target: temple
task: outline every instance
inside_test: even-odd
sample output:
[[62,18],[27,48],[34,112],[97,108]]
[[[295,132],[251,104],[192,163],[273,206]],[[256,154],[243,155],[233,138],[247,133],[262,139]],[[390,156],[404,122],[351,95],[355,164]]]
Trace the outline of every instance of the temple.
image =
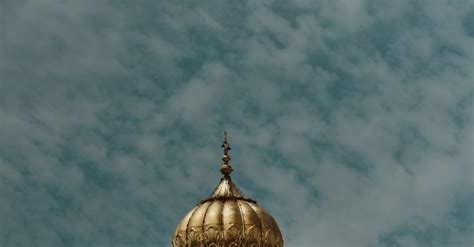
[[231,149],[227,139],[227,133],[224,131],[224,140],[222,146],[224,153],[220,170],[223,176],[212,194],[207,198],[201,201],[192,209],[187,214],[177,226],[172,238],[172,247],[179,247],[283,247],[283,238],[278,225],[271,215],[264,209],[258,205],[256,201],[245,196],[233,182],[230,176],[233,170],[229,163],[231,159],[228,153]]

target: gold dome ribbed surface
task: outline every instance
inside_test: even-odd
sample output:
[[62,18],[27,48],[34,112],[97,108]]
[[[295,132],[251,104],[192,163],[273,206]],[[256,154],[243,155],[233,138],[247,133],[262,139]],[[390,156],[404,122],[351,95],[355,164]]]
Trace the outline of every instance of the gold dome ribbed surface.
[[177,226],[174,234],[172,243],[174,247],[214,246],[257,247],[283,247],[283,239],[279,227],[271,215],[257,204],[254,200],[247,198],[240,192],[230,178],[224,177],[212,195],[208,198],[202,201],[187,214]]
[[[246,197],[242,193],[233,182],[228,173],[224,172],[224,176],[212,194],[208,198],[201,201],[190,211],[186,215],[177,226],[172,239],[172,247],[283,247],[283,239],[279,227],[271,215],[264,209],[258,205],[256,201]],[[226,156],[228,149],[228,144],[224,150]],[[228,165],[225,159],[224,164]]]

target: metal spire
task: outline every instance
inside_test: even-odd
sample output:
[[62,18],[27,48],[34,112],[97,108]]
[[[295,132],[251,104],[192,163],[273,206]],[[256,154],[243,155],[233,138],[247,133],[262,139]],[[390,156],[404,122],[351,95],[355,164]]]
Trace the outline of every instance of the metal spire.
[[229,177],[230,173],[232,173],[233,169],[232,168],[229,164],[229,162],[231,159],[229,155],[228,156],[228,151],[231,150],[230,146],[227,141],[227,133],[228,132],[224,131],[224,140],[222,145],[221,146],[223,149],[224,154],[222,158],[223,162],[224,162],[221,166],[220,170],[222,174],[226,177]]

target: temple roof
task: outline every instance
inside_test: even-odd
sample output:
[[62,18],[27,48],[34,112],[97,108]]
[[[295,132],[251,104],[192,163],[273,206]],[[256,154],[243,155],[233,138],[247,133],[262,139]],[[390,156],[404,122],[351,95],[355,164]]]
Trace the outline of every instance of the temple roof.
[[230,158],[228,154],[230,147],[227,141],[227,134],[226,132],[222,146],[224,150],[223,163],[220,170],[223,176],[214,191],[208,198],[201,201],[190,211],[186,215],[177,226],[172,239],[172,243],[173,247],[205,246],[234,246],[243,247],[252,246],[283,247],[283,240],[281,232],[278,225],[272,216],[252,199],[245,197],[231,179],[230,174],[233,170],[229,164]]

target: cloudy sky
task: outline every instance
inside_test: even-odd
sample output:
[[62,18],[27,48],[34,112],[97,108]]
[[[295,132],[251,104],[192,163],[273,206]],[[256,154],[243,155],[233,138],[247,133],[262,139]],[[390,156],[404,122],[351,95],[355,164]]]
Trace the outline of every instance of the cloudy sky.
[[222,132],[227,129],[232,149],[233,179],[247,196],[254,198],[277,219],[288,247],[370,247],[421,246],[466,247],[474,245],[474,2],[470,0],[373,0],[263,1],[51,0],[0,0],[0,246],[50,247],[169,246],[173,230],[182,217],[200,200],[208,196],[219,181]]

